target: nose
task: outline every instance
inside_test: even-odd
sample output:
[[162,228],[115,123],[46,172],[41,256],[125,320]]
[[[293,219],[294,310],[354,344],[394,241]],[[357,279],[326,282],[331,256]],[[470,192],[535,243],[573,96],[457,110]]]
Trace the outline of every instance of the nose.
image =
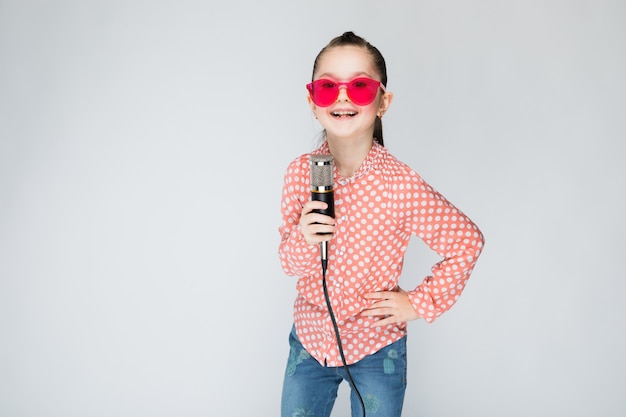
[[338,94],[337,101],[344,101],[349,100],[349,98],[347,92],[347,86],[345,85],[340,85],[339,88]]

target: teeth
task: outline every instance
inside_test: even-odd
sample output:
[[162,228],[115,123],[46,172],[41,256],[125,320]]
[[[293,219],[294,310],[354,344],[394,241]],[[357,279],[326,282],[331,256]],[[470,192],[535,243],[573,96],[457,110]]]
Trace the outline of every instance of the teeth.
[[357,113],[356,112],[350,111],[336,111],[338,112],[333,112],[333,115],[336,116],[353,116]]

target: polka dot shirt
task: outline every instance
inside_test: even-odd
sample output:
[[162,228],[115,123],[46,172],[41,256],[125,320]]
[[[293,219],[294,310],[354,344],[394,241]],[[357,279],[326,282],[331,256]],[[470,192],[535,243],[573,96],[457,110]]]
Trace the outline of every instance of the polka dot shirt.
[[[375,319],[358,315],[375,301],[363,298],[364,293],[396,289],[411,236],[418,236],[443,259],[432,267],[432,275],[427,276],[415,289],[407,291],[414,309],[430,324],[455,303],[465,286],[483,246],[484,240],[480,231],[467,217],[430,186],[414,171],[391,155],[386,148],[375,143],[355,176],[344,178],[335,173],[334,195],[336,228],[335,237],[329,242],[327,284],[332,306],[338,324],[347,363],[354,363],[403,337],[406,333],[406,323],[378,327]],[[290,163],[285,174],[281,205],[282,221],[279,231],[281,238],[279,253],[282,268],[287,275],[299,277],[294,312],[294,321],[299,339],[309,353],[321,363],[330,366],[342,366],[332,324],[323,293],[319,246],[306,243],[298,226],[303,205],[310,200],[310,154],[304,154]],[[312,154],[330,154],[325,143]]]

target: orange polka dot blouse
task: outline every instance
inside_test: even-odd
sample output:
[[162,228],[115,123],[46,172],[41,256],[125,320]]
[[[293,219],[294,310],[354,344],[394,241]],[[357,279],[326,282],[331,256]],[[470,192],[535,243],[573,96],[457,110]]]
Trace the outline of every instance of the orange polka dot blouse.
[[[429,185],[414,171],[391,155],[386,148],[375,143],[357,172],[351,178],[343,178],[335,171],[334,197],[336,226],[336,236],[329,242],[327,284],[332,306],[338,324],[347,364],[354,363],[403,337],[406,333],[406,323],[377,327],[376,319],[358,315],[374,302],[363,297],[366,292],[393,290],[397,287],[410,237],[417,236],[443,258],[432,267],[432,275],[427,276],[415,289],[407,291],[413,306],[423,319],[430,323],[450,308],[457,300],[464,288],[483,246],[484,237],[474,223]],[[279,229],[280,236],[279,255],[282,268],[287,275],[297,276],[297,295],[294,306],[294,322],[299,339],[308,352],[322,364],[340,367],[342,363],[323,292],[319,245],[306,244],[298,226],[303,205],[310,199],[310,154],[304,154],[290,163],[285,174],[281,205],[282,223]],[[324,144],[311,154],[329,154],[328,143]]]

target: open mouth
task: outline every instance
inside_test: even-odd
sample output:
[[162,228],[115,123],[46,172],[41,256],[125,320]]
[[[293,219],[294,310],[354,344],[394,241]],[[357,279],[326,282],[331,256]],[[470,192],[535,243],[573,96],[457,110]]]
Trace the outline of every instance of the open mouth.
[[358,113],[354,111],[334,111],[330,113],[332,114],[331,115],[336,118],[349,118],[353,117]]

